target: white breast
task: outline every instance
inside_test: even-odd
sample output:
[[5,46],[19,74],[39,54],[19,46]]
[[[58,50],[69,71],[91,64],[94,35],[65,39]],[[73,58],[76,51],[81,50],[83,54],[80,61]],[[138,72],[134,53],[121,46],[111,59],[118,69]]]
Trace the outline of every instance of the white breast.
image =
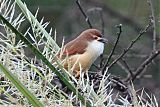
[[95,58],[95,59],[103,53],[104,47],[104,43],[100,42],[96,40],[92,40],[94,41],[88,43],[88,48],[87,46],[86,52],[88,53]]
[[[93,41],[88,43],[88,46],[85,52],[86,53],[81,54],[77,54],[70,57],[70,59],[72,59],[73,60],[75,66],[79,66],[79,62],[80,63],[83,69],[88,69],[91,65],[97,58],[98,57],[103,53],[104,48],[104,44],[96,40]],[[75,60],[77,63],[74,62]]]

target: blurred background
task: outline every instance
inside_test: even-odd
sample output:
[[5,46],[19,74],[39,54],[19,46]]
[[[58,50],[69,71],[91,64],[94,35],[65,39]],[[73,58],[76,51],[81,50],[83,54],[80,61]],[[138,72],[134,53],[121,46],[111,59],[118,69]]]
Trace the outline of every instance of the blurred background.
[[[133,39],[137,37],[141,29],[145,28],[149,21],[151,14],[151,10],[149,5],[146,0],[80,0],[80,3],[85,12],[89,17],[90,20],[93,27],[105,32],[103,36],[109,39],[109,44],[105,48],[104,56],[105,60],[113,46],[114,42],[117,37],[117,33],[118,29],[114,26],[122,24],[122,33],[117,47],[113,58],[116,58],[129,44]],[[64,37],[66,42],[67,42],[75,37],[79,34],[84,30],[89,28],[88,23],[86,22],[84,17],[77,5],[75,0],[23,0],[27,5],[31,12],[35,14],[37,9],[39,8],[38,20],[42,20],[43,16],[45,21],[50,23],[49,27],[51,27],[55,30],[56,28],[57,34],[57,41],[60,46]],[[153,27],[151,27],[136,43],[133,47],[127,54],[124,58],[126,61],[130,69],[133,71],[146,59],[148,55],[150,55],[153,49]],[[143,88],[150,94],[155,94],[156,98],[160,103],[160,56],[158,56],[149,66],[145,68],[144,72],[141,77],[134,82],[136,90]],[[152,2],[155,18],[156,30],[157,50],[160,46],[160,0],[151,0]],[[125,78],[127,73],[119,63],[114,65],[109,71],[111,74]],[[27,23],[23,25],[22,31],[25,31],[29,25]],[[94,63],[99,64],[99,59]],[[90,68],[94,71],[95,69],[94,67]],[[52,36],[54,37],[54,32]]]

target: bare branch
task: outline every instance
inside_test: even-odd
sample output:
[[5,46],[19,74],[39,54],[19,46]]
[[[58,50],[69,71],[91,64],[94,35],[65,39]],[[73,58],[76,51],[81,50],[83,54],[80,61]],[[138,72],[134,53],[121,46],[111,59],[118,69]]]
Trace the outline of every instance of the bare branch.
[[145,30],[140,31],[139,35],[133,40],[132,41],[127,48],[128,49],[124,49],[122,53],[121,52],[121,56],[120,54],[119,57],[112,62],[108,67],[109,68],[110,68],[119,60],[128,52],[137,41],[138,40],[139,40],[142,35],[147,32],[147,31],[152,24],[151,21],[151,19],[148,24],[144,29]]
[[102,71],[102,75],[106,69],[106,68],[108,65],[111,58],[114,53],[116,47],[119,41],[120,36],[122,32],[122,24],[120,24],[115,27],[119,28],[119,32],[117,34],[118,36],[114,46],[109,56],[107,61],[105,63],[101,71]]
[[93,28],[89,19],[89,18],[84,11],[81,5],[80,4],[79,0],[76,0],[76,2],[79,8],[86,20],[86,21],[91,29],[92,28]]
[[115,84],[111,87],[113,87],[118,90],[122,92],[124,92],[128,89],[127,88],[126,84],[122,81],[121,82],[120,78],[116,77],[112,75],[113,76],[111,76],[107,79]]
[[139,74],[141,74],[141,73],[152,61],[154,59],[160,54],[160,49],[156,51],[153,51],[153,53],[151,53],[151,55],[139,66],[135,72],[134,76],[132,77],[133,78],[129,77],[130,81],[134,81]]
[[150,8],[151,12],[151,18],[153,25],[153,51],[156,51],[156,28],[155,19],[154,8],[151,0],[147,0],[147,2]]
[[[103,8],[103,11],[111,16],[115,17],[121,21],[122,22],[130,26],[137,32],[138,32],[142,29],[144,29],[142,25],[136,20],[131,17],[121,13],[117,10],[114,9],[106,3],[102,3],[97,0],[89,0],[89,2],[93,4],[94,5],[95,5],[99,6]],[[151,35],[154,33],[151,31],[146,32],[147,35]],[[152,36],[146,36],[150,38]],[[156,34],[157,37],[160,35]]]

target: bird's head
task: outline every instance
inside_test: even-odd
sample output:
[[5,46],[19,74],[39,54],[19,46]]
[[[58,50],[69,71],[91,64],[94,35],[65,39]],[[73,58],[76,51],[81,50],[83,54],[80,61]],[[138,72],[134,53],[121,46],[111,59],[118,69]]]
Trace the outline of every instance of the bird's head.
[[88,29],[84,31],[75,39],[66,44],[63,49],[63,55],[67,55],[82,54],[85,52],[96,54],[96,56],[98,56],[103,53],[104,47],[104,43],[107,43],[107,39],[103,38],[102,35],[99,30],[95,29]]
[[108,41],[108,40],[102,37],[102,35],[99,30],[95,29],[88,29],[84,31],[77,37],[77,41],[81,40],[80,41],[82,42],[78,42],[82,44],[79,45],[79,47],[84,46],[83,48],[79,48],[81,49],[85,49],[85,51],[91,54],[95,55],[95,57],[96,57],[103,53],[104,47],[104,43],[107,43]]
[[97,41],[103,43],[107,43],[108,41],[108,40],[102,37],[102,35],[99,30],[95,29],[88,29],[84,31],[83,31],[78,38],[83,39],[85,41],[91,42],[96,40]]

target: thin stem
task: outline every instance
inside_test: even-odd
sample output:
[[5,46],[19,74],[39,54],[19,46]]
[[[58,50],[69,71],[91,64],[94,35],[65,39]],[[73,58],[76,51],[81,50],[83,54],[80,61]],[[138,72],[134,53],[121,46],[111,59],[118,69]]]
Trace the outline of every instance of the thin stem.
[[106,67],[107,67],[112,56],[113,55],[117,45],[119,41],[120,36],[122,32],[122,24],[120,24],[115,27],[119,28],[119,32],[117,34],[118,36],[114,46],[111,52],[110,53],[110,54],[107,61],[105,62],[104,66],[101,71],[102,71],[102,75],[106,69]]
[[122,53],[121,52],[121,56],[120,54],[119,57],[112,62],[108,67],[109,68],[110,68],[119,60],[128,52],[137,41],[138,40],[139,40],[142,35],[147,32],[147,31],[151,25],[152,25],[151,20],[150,20],[148,25],[143,29],[145,30],[140,31],[140,32],[137,37],[133,40],[132,41],[127,48],[128,49],[124,49]]
[[141,75],[141,73],[147,66],[148,65],[151,63],[153,59],[157,57],[160,53],[160,49],[156,51],[153,51],[153,53],[151,53],[151,55],[139,66],[135,72],[134,76],[131,78],[129,78],[131,82],[131,79],[133,82],[140,73]]
[[153,51],[156,51],[156,28],[155,19],[154,8],[151,0],[148,0],[147,2],[150,8],[151,14],[151,18],[153,25],[153,41],[152,39],[153,43]]
[[84,11],[81,5],[80,4],[79,0],[76,0],[76,2],[79,8],[86,20],[86,21],[91,29],[92,28],[93,28],[89,19],[89,18]]

